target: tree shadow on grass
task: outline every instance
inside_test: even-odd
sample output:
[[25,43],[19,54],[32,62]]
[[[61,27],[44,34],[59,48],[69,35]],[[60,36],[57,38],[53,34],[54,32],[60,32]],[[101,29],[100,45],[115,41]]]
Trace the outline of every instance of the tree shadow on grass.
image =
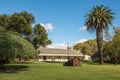
[[29,66],[25,65],[6,65],[4,69],[0,69],[0,73],[16,73],[20,71],[28,71],[29,70]]
[[30,62],[25,61],[21,62],[15,62],[18,64],[33,64],[35,62]]
[[94,65],[99,65],[99,63],[95,62],[84,62],[85,64]]
[[46,63],[63,63],[63,62],[51,61],[43,61]]
[[[94,65],[102,65],[100,64],[98,63],[100,62],[84,62],[85,64]],[[115,64],[109,63],[104,63],[103,65],[113,65]]]

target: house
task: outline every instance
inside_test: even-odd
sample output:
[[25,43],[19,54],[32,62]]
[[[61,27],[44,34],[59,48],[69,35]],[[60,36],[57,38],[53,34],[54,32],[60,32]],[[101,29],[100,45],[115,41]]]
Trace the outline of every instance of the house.
[[84,56],[81,52],[80,54],[80,51],[73,50],[69,49],[70,50],[66,49],[61,49],[47,48],[39,48],[38,51],[40,52],[38,56],[39,56],[39,61],[52,61],[63,62],[68,61],[68,59],[76,57],[80,58],[84,58]]
[[85,61],[89,61],[91,58],[92,57],[88,55],[84,55],[84,59]]

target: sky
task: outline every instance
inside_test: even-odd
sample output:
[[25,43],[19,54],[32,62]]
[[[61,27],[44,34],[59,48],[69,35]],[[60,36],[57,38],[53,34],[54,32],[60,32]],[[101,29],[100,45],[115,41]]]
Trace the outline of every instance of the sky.
[[[49,39],[53,40],[52,41],[52,44],[46,47],[51,48],[59,48],[66,49],[66,48],[69,42],[69,46],[71,46],[71,47],[75,44],[79,42],[83,42],[87,40],[93,39],[97,38],[96,37],[95,31],[94,33],[89,33],[86,29],[84,23],[85,25],[85,16],[94,6],[99,5],[103,5],[107,6],[113,11],[115,18],[113,21],[113,25],[117,27],[119,27],[120,25],[120,0],[0,0],[0,15],[5,13],[6,14],[10,15],[16,12],[26,11],[30,13],[35,17],[35,21],[36,21],[33,25],[34,28],[34,24],[40,24],[44,26],[48,34]],[[108,29],[110,30],[112,28]],[[108,26],[110,27],[112,26]]]

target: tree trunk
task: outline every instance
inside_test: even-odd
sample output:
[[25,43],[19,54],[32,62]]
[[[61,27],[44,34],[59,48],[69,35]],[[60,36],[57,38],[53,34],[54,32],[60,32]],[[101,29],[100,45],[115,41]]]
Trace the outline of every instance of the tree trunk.
[[118,63],[118,59],[116,57],[115,60],[114,64],[117,65]]
[[104,62],[102,50],[103,38],[103,30],[98,28],[97,30],[96,28],[96,34],[97,40],[98,52],[100,59],[99,64],[104,64]]
[[115,55],[114,64],[117,65],[118,63],[118,57],[119,56]]
[[5,68],[4,63],[0,63],[0,70],[4,70]]

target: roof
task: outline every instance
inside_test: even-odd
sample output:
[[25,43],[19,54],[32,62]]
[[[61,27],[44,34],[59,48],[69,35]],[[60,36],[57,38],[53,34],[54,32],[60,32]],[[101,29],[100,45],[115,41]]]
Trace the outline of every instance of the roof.
[[48,48],[39,48],[38,51],[40,51],[40,52],[39,56],[83,56],[83,55],[80,51],[72,50],[62,49]]

